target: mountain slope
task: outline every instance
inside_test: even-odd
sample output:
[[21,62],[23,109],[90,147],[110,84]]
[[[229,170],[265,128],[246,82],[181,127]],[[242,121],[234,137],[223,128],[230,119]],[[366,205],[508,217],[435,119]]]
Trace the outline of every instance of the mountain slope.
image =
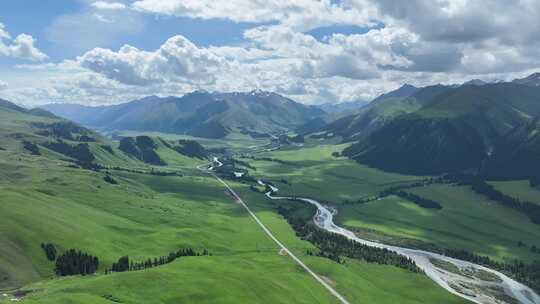
[[482,142],[481,136],[468,124],[458,120],[444,118],[432,119],[425,119],[412,115],[394,120],[383,127],[375,131],[366,139],[345,149],[343,154],[362,163],[388,171],[411,174],[424,175],[437,174],[441,172],[449,172],[462,171],[477,166],[485,156],[485,147]]
[[366,136],[389,121],[398,116],[416,111],[424,105],[428,103],[436,96],[451,88],[440,85],[431,86],[423,88],[418,88],[406,84],[398,89],[382,95],[376,98],[369,104],[363,108],[357,113],[335,120],[322,129],[327,133],[342,136],[347,141],[352,141]]
[[347,102],[339,103],[327,103],[316,106],[328,113],[340,113],[345,112],[356,111],[369,104],[369,101],[361,100],[356,101]]
[[522,79],[517,79],[513,80],[513,83],[531,86],[540,86],[540,73],[534,73]]
[[27,110],[7,101],[0,101],[0,150],[15,153],[31,154],[40,159],[46,160],[67,161],[66,165],[78,166],[95,169],[102,167],[122,167],[126,166],[147,167],[151,165],[163,165],[168,163],[178,167],[193,167],[200,162],[200,155],[192,155],[179,148],[176,143],[170,143],[158,138],[152,138],[145,136],[135,139],[137,143],[135,155],[126,152],[120,147],[118,142],[113,141],[91,130],[64,119],[55,116],[43,110]]
[[480,86],[463,86],[449,89],[438,95],[430,102],[415,112],[395,119],[344,151],[345,155],[363,163],[390,171],[415,174],[438,174],[446,172],[458,172],[468,169],[480,170],[484,161],[504,135],[515,128],[528,122],[540,114],[540,88],[512,83],[499,83]]
[[60,116],[68,118],[91,127],[109,131],[120,130],[154,131],[189,135],[212,138],[222,138],[235,129],[241,129],[262,133],[275,132],[299,126],[316,117],[325,114],[321,109],[300,104],[274,93],[255,91],[247,93],[210,93],[197,91],[180,97],[172,97],[160,98],[155,96],[115,106],[87,107],[78,105],[53,104],[43,107]]
[[496,145],[493,153],[486,164],[485,173],[488,177],[498,179],[527,179],[537,176],[540,169],[540,118],[537,118],[529,123],[516,127],[499,140]]

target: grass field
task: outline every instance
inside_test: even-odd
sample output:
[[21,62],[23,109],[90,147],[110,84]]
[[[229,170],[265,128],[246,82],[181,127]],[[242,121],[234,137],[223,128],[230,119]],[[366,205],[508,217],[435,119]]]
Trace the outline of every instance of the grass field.
[[[330,294],[286,256],[279,255],[277,248],[244,211],[226,195],[222,186],[208,176],[167,177],[112,171],[119,184],[114,186],[104,182],[102,173],[65,167],[67,163],[24,154],[11,154],[1,150],[0,155],[0,251],[0,290],[7,290],[24,285],[24,290],[33,291],[25,297],[24,303],[207,303],[337,303]],[[262,195],[249,191],[246,185],[235,184],[261,218],[282,241],[354,303],[367,301],[371,303],[404,303],[417,304],[429,302],[444,303],[465,303],[434,284],[427,277],[388,266],[382,266],[350,260],[343,266],[325,258],[307,256],[306,249],[313,249],[312,245],[297,238],[285,220],[274,212],[267,200]],[[101,262],[99,274],[85,277],[53,278],[53,263],[46,261],[40,242],[52,242],[61,250],[76,248],[98,256]],[[168,265],[142,271],[104,275],[102,271],[123,254],[137,260],[163,255],[182,247],[192,247],[199,250],[208,249],[213,256],[182,258]],[[0,297],[0,303],[9,299]]]
[[463,249],[500,260],[511,258],[517,258],[527,261],[540,260],[540,255],[532,252],[527,248],[518,246],[518,241],[522,241],[529,246],[535,245],[540,247],[540,226],[532,223],[527,216],[488,200],[464,186],[435,185],[425,187],[413,188],[410,192],[438,202],[444,207],[440,210],[422,208],[413,203],[398,197],[392,196],[373,202],[360,205],[346,206],[341,209],[336,220],[349,227],[361,229],[365,233],[370,234],[374,237],[404,244],[414,244],[414,240],[434,244],[444,248]]
[[[301,149],[268,152],[257,154],[256,158],[268,158],[280,160],[282,162],[263,160],[241,159],[250,163],[257,170],[250,170],[251,174],[255,176],[268,179],[277,184],[283,194],[311,196],[338,204],[346,200],[355,200],[367,196],[375,195],[380,191],[390,186],[422,179],[419,177],[388,173],[361,165],[346,158],[332,156],[332,152],[341,152],[346,145],[324,145],[316,147]],[[287,180],[288,184],[280,183],[281,178]]]
[[540,189],[531,187],[528,180],[520,180],[516,181],[488,182],[492,185],[498,190],[504,193],[513,197],[518,198],[523,201],[527,201],[533,203],[540,204]]
[[[393,196],[380,200],[361,205],[344,205],[340,207],[337,222],[357,230],[367,237],[409,246],[425,246],[431,244],[441,247],[453,249],[464,249],[499,260],[517,258],[527,261],[540,261],[540,255],[531,251],[530,246],[540,247],[540,225],[535,225],[524,215],[516,211],[487,200],[482,196],[476,194],[466,187],[455,187],[447,185],[432,185],[427,187],[415,188],[411,192],[438,202],[444,207],[440,211],[422,208],[409,201]],[[259,158],[269,158],[274,161],[244,159],[257,169],[250,171],[252,175],[266,178],[277,184],[283,194],[309,196],[328,201],[338,205],[345,200],[351,200],[370,195],[375,195],[380,191],[391,186],[421,179],[421,177],[409,176],[388,173],[361,165],[346,159],[333,157],[331,153],[342,150],[344,146],[329,145],[311,148],[268,152],[255,155]],[[540,201],[536,193],[540,191],[529,187],[525,181],[493,183],[497,188],[510,195],[533,201]],[[281,183],[280,179],[286,179],[290,184]],[[518,246],[520,240],[528,246]]]
[[199,137],[195,137],[188,135],[175,134],[156,132],[147,132],[125,131],[116,133],[120,136],[130,136],[145,135],[153,137],[160,137],[170,141],[183,139],[190,140],[194,140],[206,147],[211,148],[229,148],[237,151],[241,151],[252,146],[262,145],[268,143],[268,138],[254,139],[250,136],[236,132],[232,132],[222,139],[212,139]]

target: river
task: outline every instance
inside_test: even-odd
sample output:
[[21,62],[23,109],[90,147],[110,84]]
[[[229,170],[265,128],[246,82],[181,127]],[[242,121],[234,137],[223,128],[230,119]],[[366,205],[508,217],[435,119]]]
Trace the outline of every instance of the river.
[[[325,206],[314,199],[298,197],[286,197],[274,196],[280,190],[274,186],[268,185],[270,190],[266,193],[267,197],[273,200],[297,200],[306,202],[317,207],[317,211],[314,217],[314,222],[318,227],[327,231],[345,236],[349,239],[368,246],[387,249],[409,258],[415,262],[418,267],[422,269],[429,278],[448,291],[472,302],[480,304],[509,304],[514,303],[506,297],[510,297],[522,304],[540,304],[540,297],[530,288],[497,271],[469,262],[426,251],[388,245],[360,238],[351,231],[335,224],[333,218],[338,210]],[[448,265],[449,262],[457,268],[439,265]],[[266,185],[263,181],[259,180],[259,184]]]

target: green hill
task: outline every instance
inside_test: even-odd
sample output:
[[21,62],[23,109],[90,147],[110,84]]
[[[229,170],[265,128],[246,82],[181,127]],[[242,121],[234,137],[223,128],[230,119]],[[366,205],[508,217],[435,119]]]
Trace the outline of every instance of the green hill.
[[176,168],[186,167],[191,169],[205,157],[203,146],[197,146],[197,151],[193,152],[193,147],[182,150],[186,143],[180,143],[172,144],[162,139],[145,136],[141,136],[131,139],[124,139],[118,142],[105,137],[98,133],[67,120],[55,116],[42,110],[27,110],[4,100],[0,105],[0,150],[17,153],[27,153],[54,160],[69,161],[74,165],[89,168],[102,167],[106,168],[117,167],[125,167],[138,168],[142,170],[150,170],[153,165],[162,166],[169,163]]
[[[193,142],[165,140],[155,137],[135,137],[130,140],[138,150],[151,148],[167,166],[154,167],[120,150],[117,143],[86,129],[57,118],[31,115],[11,108],[0,107],[0,246],[0,303],[11,302],[11,297],[24,297],[24,303],[238,303],[336,303],[335,299],[288,256],[281,254],[274,242],[262,231],[241,206],[228,197],[219,182],[195,169],[206,150]],[[312,244],[299,238],[284,218],[278,214],[272,202],[242,183],[231,182],[231,186],[242,195],[259,218],[299,257],[348,299],[361,302],[396,303],[413,304],[425,302],[452,304],[466,302],[440,288],[426,276],[393,266],[373,264],[358,259],[348,259],[343,264],[310,253],[316,249]],[[97,274],[83,276],[57,277],[54,272],[55,264],[44,249],[54,247],[58,257],[73,248],[98,258]],[[131,261],[147,261],[187,247],[199,252],[208,251],[210,255],[181,257],[165,265],[154,266],[149,269],[109,274],[105,273],[120,257],[128,256]],[[44,143],[61,142],[72,147],[85,143],[94,157],[93,164],[108,164],[108,169],[87,170],[75,165],[72,157],[49,149]],[[160,175],[155,170],[173,172],[188,167],[182,174]],[[38,155],[24,147],[25,140],[32,151],[37,146]],[[57,132],[58,124],[68,124]]]
[[451,88],[440,85],[430,86],[423,88],[419,88],[409,85],[404,85],[398,89],[382,95],[373,100],[373,101],[356,113],[351,115],[340,118],[332,122],[321,129],[328,134],[342,136],[345,141],[353,141],[367,136],[372,132],[381,127],[393,119],[404,114],[411,113],[419,109],[424,105],[432,101],[433,97],[443,93]]
[[[396,172],[416,174],[438,174],[446,172],[460,172],[467,169],[480,170],[488,156],[495,150],[504,150],[504,136],[513,129],[527,123],[540,114],[540,87],[520,85],[513,83],[499,83],[480,86],[464,86],[448,89],[442,93],[434,96],[432,100],[416,111],[410,114],[403,115],[376,130],[366,138],[361,140],[344,151],[345,155],[368,165]],[[510,148],[515,142],[505,144]]]

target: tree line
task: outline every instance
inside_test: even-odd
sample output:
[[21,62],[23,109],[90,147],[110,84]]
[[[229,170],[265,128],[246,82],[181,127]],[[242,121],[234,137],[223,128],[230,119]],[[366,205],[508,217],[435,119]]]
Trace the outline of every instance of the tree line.
[[478,176],[464,175],[457,175],[447,176],[447,180],[453,181],[460,185],[469,185],[473,191],[484,196],[493,201],[525,214],[530,218],[533,223],[540,225],[540,205],[525,201],[519,199],[503,193],[485,181],[485,180]]
[[[55,261],[55,266],[54,271],[58,276],[81,275],[87,275],[95,273],[98,269],[99,265],[99,261],[98,257],[89,254],[75,249],[70,249],[59,256],[55,246],[51,243],[41,243],[41,247],[49,261]],[[141,262],[131,261],[128,256],[120,257],[117,262],[113,263],[111,269],[106,269],[105,273],[131,271],[146,269],[170,263],[181,257],[194,256],[206,256],[211,255],[207,249],[203,249],[200,253],[191,248],[184,248],[176,251],[172,251],[166,256],[162,256],[148,259]]]
[[394,194],[400,197],[408,200],[423,208],[440,210],[442,207],[439,203],[430,199],[424,198],[415,194],[408,192],[402,191],[398,191]]
[[171,252],[166,256],[162,256],[153,258],[149,258],[141,262],[131,261],[128,256],[124,256],[119,258],[117,262],[113,263],[111,268],[106,270],[106,274],[114,272],[136,271],[159,266],[167,264],[172,262],[181,257],[192,256],[207,256],[211,254],[205,249],[201,252],[196,251],[191,248],[185,248],[175,251]]
[[306,252],[312,255],[316,255],[329,258],[339,263],[343,263],[342,256],[350,258],[363,260],[369,263],[374,263],[386,265],[390,265],[405,269],[415,273],[422,273],[422,270],[410,259],[387,249],[371,247],[354,241],[349,239],[344,236],[326,231],[319,228],[303,219],[296,216],[294,210],[289,209],[279,205],[277,209],[280,214],[286,219],[295,231],[297,236],[312,243],[320,250],[317,254],[310,251]]
[[41,247],[44,251],[46,256],[49,261],[56,261],[57,251],[54,245],[50,243],[41,243]]

